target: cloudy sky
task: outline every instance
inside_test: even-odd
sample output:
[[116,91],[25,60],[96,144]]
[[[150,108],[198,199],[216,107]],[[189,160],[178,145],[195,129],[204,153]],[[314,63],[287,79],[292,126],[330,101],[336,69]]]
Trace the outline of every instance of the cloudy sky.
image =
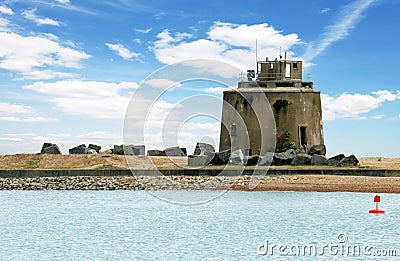
[[[255,43],[257,38],[259,59],[278,57],[280,49],[288,53],[289,58],[305,60],[304,79],[315,81],[315,87],[321,91],[324,114],[324,133],[329,155],[341,153],[371,156],[398,157],[400,144],[398,135],[400,128],[400,80],[398,73],[400,59],[398,30],[400,6],[400,0],[359,0],[351,1],[319,0],[257,1],[247,2],[243,1],[103,0],[5,0],[0,3],[0,153],[38,153],[43,142],[56,142],[66,154],[70,147],[83,143],[97,143],[106,147],[123,142],[124,114],[131,98],[141,87],[163,88],[172,86],[173,93],[154,104],[145,141],[148,148],[158,148],[160,134],[150,127],[159,126],[171,109],[185,110],[189,104],[176,106],[173,97],[181,101],[187,97],[200,94],[220,98],[225,85],[198,83],[182,84],[166,77],[145,78],[164,66],[189,59],[210,59],[230,64],[244,71],[254,67]],[[180,146],[191,148],[199,138],[217,143],[219,128],[218,121],[199,118],[186,123],[178,138]],[[221,109],[217,105],[213,111],[217,116]],[[240,79],[236,73],[235,81]]]

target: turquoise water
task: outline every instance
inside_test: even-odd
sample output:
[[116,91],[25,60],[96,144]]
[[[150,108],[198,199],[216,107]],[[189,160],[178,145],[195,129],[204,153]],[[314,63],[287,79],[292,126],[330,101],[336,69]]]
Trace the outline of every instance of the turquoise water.
[[[272,258],[280,260],[296,259],[313,260],[342,260],[346,256],[334,253],[311,257],[307,255],[293,256],[281,256],[275,248],[275,253],[268,252],[265,256],[265,243],[292,246],[292,254],[296,252],[296,245],[313,244],[322,249],[324,244],[337,243],[339,247],[349,244],[372,246],[371,252],[378,249],[396,249],[400,256],[400,195],[388,194],[381,194],[381,208],[386,210],[386,215],[369,215],[368,210],[374,207],[373,194],[353,193],[310,193],[288,192],[247,192],[235,191],[229,192],[206,204],[187,206],[166,203],[142,191],[0,191],[0,260],[80,260],[85,259],[108,260],[268,260]],[[347,237],[346,243],[339,243],[337,237],[342,233]],[[355,260],[375,259],[362,255]],[[386,257],[382,260],[398,260],[399,257]]]

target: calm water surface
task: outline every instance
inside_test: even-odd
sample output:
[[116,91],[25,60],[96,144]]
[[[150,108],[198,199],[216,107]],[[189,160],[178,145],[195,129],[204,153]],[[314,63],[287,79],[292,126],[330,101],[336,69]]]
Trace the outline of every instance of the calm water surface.
[[[377,249],[397,249],[397,257],[386,257],[379,260],[400,260],[400,195],[388,194],[381,194],[381,206],[387,213],[383,215],[371,215],[367,211],[374,207],[373,194],[355,193],[246,192],[236,191],[229,192],[206,204],[187,206],[166,203],[142,191],[0,191],[0,260],[80,260],[85,259],[108,260],[268,260],[272,258],[280,260],[296,259],[313,260],[342,260],[346,256],[330,254],[326,248],[325,254],[317,257],[301,256],[281,256],[276,249],[263,255],[267,241],[269,249],[272,244],[290,246],[313,244],[320,250],[327,244],[371,246],[371,253]],[[350,259],[363,260],[368,259],[373,260],[377,258],[361,256]],[[338,243],[338,234],[343,234],[341,240],[346,239],[346,243]]]

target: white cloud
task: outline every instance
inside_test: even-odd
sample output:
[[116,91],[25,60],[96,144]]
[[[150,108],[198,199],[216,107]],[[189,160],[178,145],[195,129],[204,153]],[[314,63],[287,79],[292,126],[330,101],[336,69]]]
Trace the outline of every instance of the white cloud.
[[[372,111],[380,106],[385,102],[389,101],[400,100],[400,93],[395,94],[386,90],[381,91],[372,92],[373,95],[365,94],[351,94],[345,93],[336,98],[330,96],[325,94],[321,94],[321,100],[322,104],[323,116],[324,120],[334,120],[342,118],[353,119],[362,119],[366,117],[362,115]],[[381,115],[371,117],[375,119],[384,117]]]
[[172,87],[175,88],[181,86],[181,83],[173,81],[169,79],[159,78],[155,78],[147,80],[142,84],[146,84],[153,87],[165,89],[168,89]]
[[231,90],[234,88],[232,87],[209,87],[211,88],[207,88],[204,90],[206,93],[221,94],[225,91]]
[[42,18],[37,16],[36,13],[37,9],[36,8],[32,8],[34,9],[25,10],[22,14],[26,19],[34,22],[38,25],[45,25],[60,26],[60,22],[57,21],[50,18]]
[[23,105],[13,104],[4,102],[0,102],[0,116],[6,115],[9,114],[32,114],[33,112],[33,111],[32,107]]
[[207,33],[207,39],[188,40],[193,38],[193,35],[186,33],[176,33],[174,34],[167,30],[165,30],[157,35],[158,39],[154,44],[153,50],[157,59],[162,63],[169,64],[190,59],[212,59],[226,62],[244,70],[255,67],[255,46],[256,38],[258,41],[258,51],[259,57],[268,57],[272,58],[278,56],[281,46],[284,51],[288,51],[289,57],[294,55],[289,49],[301,41],[296,34],[286,34],[286,35],[265,23],[252,25],[215,22]]
[[0,17],[0,31],[6,31],[8,26],[9,26],[9,20],[8,20],[4,18]]
[[150,28],[143,29],[139,29],[135,28],[134,31],[140,33],[147,34],[148,33],[152,30],[151,26]]
[[[42,36],[27,36],[27,37],[11,32],[0,32],[0,68],[17,72],[24,73],[29,77],[29,74],[38,75],[37,69],[49,66],[61,66],[69,68],[80,68],[80,61],[91,57],[91,56],[82,51],[63,46],[58,41],[52,40]],[[58,73],[58,76],[66,77],[66,75],[62,73]],[[53,76],[57,76],[57,73],[53,73]],[[49,78],[47,75],[45,78]]]
[[123,117],[127,105],[129,101],[130,91],[132,91],[138,87],[137,83],[131,82],[112,83],[92,81],[59,81],[54,83],[36,82],[30,85],[24,86],[24,89],[28,89],[40,93],[51,96],[53,96],[48,100],[56,105],[54,106],[59,110],[68,114],[77,115],[84,115],[95,118],[108,119],[119,119]]
[[321,39],[315,42],[310,44],[303,57],[307,62],[311,61],[316,57],[323,52],[328,48],[334,43],[341,40],[346,38],[354,27],[357,22],[361,19],[364,12],[375,3],[379,0],[356,0],[350,4],[345,6],[342,11],[339,17],[340,17],[335,23],[325,28],[325,32],[321,35]]
[[0,7],[0,13],[8,15],[13,15],[14,13],[12,9],[3,5],[1,6]]
[[61,72],[57,72],[52,70],[36,70],[38,71],[33,70],[35,71],[23,72],[21,78],[17,78],[17,80],[48,80],[58,78],[58,79],[63,78],[72,78],[76,77],[76,75],[72,73]]
[[25,115],[32,115],[34,112],[33,108],[30,106],[15,104],[8,103],[4,102],[0,102],[0,121],[17,122],[44,122],[55,121],[54,119],[42,117],[34,116],[22,116]]
[[325,14],[329,12],[331,9],[329,8],[324,8],[319,11],[321,14]]
[[56,119],[41,117],[18,117],[10,116],[12,117],[6,116],[0,116],[0,121],[18,122],[29,122],[27,123],[34,122],[52,122],[56,121]]
[[111,50],[116,52],[119,56],[126,60],[130,60],[134,58],[137,59],[139,58],[140,54],[138,53],[132,52],[124,46],[121,44],[116,44],[106,43],[105,45]]
[[59,3],[64,4],[70,4],[70,0],[55,0]]

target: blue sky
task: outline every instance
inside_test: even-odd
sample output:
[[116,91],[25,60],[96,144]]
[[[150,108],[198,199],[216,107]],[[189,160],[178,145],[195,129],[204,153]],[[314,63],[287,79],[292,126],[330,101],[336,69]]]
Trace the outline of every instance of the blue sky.
[[[254,66],[255,40],[258,39],[258,56],[260,60],[265,57],[276,58],[279,54],[279,47],[288,52],[289,58],[303,59],[306,65],[305,78],[315,82],[315,88],[321,91],[324,114],[324,129],[328,155],[340,153],[370,156],[399,157],[400,93],[398,71],[400,58],[398,29],[400,5],[398,0],[328,1],[253,1],[249,4],[243,1],[143,1],[121,0],[108,1],[40,0],[0,1],[0,153],[37,153],[43,142],[56,142],[65,154],[70,147],[83,143],[98,143],[106,147],[123,142],[122,137],[124,115],[131,96],[146,77],[163,66],[184,60],[197,58],[210,59],[231,64],[244,71]],[[220,98],[224,85],[186,83],[179,86],[157,104],[151,126],[159,126],[176,101],[198,93]],[[177,143],[190,149],[197,140],[204,138],[218,144],[219,122],[199,117],[187,123]],[[158,148],[160,134],[153,130],[145,140],[148,148]],[[163,78],[161,85],[174,85],[174,80]],[[148,84],[156,88],[161,83],[154,80]],[[217,105],[214,112],[220,113]]]

